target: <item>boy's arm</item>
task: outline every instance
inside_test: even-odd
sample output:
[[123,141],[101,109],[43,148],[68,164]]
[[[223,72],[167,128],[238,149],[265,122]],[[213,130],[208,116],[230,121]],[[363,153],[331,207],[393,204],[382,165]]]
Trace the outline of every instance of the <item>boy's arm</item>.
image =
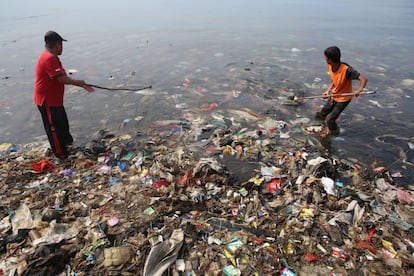
[[330,91],[332,90],[333,86],[333,82],[332,79],[327,89],[322,95],[325,99],[326,98],[330,95]]
[[353,93],[356,97],[362,92],[366,85],[368,80],[367,79],[364,75],[360,74],[358,78],[359,82],[359,84],[358,88],[354,91],[353,92]]

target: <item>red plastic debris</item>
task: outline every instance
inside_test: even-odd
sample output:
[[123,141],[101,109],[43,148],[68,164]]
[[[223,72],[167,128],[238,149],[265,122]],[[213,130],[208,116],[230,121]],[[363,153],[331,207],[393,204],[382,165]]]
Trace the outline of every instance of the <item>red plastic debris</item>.
[[171,185],[171,182],[170,182],[163,178],[159,179],[158,181],[154,182],[152,186],[157,189],[158,189],[164,186],[167,187]]
[[359,248],[363,248],[368,249],[371,253],[376,254],[377,254],[377,252],[375,248],[369,243],[364,241],[358,241],[356,244],[357,247]]
[[186,186],[190,185],[190,181],[191,181],[193,177],[192,176],[192,171],[191,169],[187,171],[186,171],[185,175],[181,178],[180,178],[178,182],[179,186]]
[[370,243],[372,239],[372,238],[374,235],[376,231],[376,229],[374,228],[370,228],[369,231],[369,235],[368,233],[367,239]]
[[279,190],[281,185],[284,181],[281,179],[273,179],[272,181],[266,184],[266,191],[270,193],[275,193]]
[[345,251],[339,248],[335,247],[333,247],[332,250],[332,256],[333,256],[343,261],[346,261],[346,255]]
[[304,258],[307,262],[311,262],[319,260],[322,258],[323,258],[323,257],[315,255],[316,254],[306,253],[305,254]]
[[42,160],[36,163],[32,164],[32,167],[35,172],[46,172],[53,171],[55,167],[53,163],[47,160]]
[[212,103],[207,107],[201,109],[204,111],[211,111],[218,107],[218,104],[216,103]]
[[239,207],[237,206],[232,206],[231,209],[231,214],[234,216],[238,216],[239,212]]
[[261,240],[263,239],[257,238],[256,238],[252,241],[257,245],[261,245],[263,241]]

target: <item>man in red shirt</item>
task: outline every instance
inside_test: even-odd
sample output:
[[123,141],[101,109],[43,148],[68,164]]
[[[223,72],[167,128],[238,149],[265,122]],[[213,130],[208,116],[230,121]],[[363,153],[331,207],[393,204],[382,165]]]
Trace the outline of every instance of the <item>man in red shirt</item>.
[[[363,90],[367,83],[367,78],[354,69],[349,65],[341,61],[341,53],[339,48],[335,46],[325,48],[324,55],[331,81],[326,91],[322,94],[325,98],[329,97],[329,99],[320,111],[316,113],[315,118],[326,121],[328,127],[326,135],[338,135],[340,131],[337,125],[336,120],[342,112],[352,100],[353,96],[357,97]],[[356,90],[353,90],[352,84],[352,80],[358,80],[359,84]],[[352,94],[354,95],[343,96],[343,94]]]
[[94,88],[86,84],[84,80],[77,80],[72,78],[67,75],[58,57],[63,52],[63,41],[67,41],[54,31],[48,31],[45,35],[45,49],[40,55],[36,65],[35,74],[34,97],[34,102],[37,106],[41,114],[45,130],[52,150],[58,159],[66,159],[68,155],[68,146],[72,144],[73,140],[69,130],[69,124],[66,112],[63,104],[64,98],[64,88],[66,84],[82,87],[89,92],[93,92]]

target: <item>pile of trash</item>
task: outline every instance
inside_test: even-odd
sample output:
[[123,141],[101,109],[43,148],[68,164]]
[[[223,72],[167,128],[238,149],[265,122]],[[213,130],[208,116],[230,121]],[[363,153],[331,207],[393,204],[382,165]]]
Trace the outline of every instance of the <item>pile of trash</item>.
[[400,187],[390,172],[384,167],[364,167],[336,157],[317,147],[313,136],[300,133],[286,136],[286,122],[267,119],[252,129],[226,121],[214,124],[183,121],[149,127],[146,133],[116,135],[102,129],[93,141],[78,148],[66,162],[57,163],[50,155],[47,144],[39,143],[17,146],[5,143],[1,145],[0,173],[1,209],[0,240],[0,275],[294,275],[414,275],[414,186]]

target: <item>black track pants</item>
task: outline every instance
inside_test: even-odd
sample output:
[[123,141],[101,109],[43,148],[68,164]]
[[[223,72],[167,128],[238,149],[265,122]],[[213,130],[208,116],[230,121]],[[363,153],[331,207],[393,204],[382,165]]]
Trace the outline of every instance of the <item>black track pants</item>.
[[330,99],[327,102],[320,112],[321,115],[326,119],[327,125],[330,130],[336,130],[338,127],[336,123],[336,120],[342,112],[348,105],[351,101],[345,102],[336,102]]
[[45,101],[42,106],[37,106],[41,114],[44,127],[52,150],[57,157],[63,159],[67,157],[68,153],[67,146],[73,142],[73,138],[70,133],[68,120],[66,112],[64,106],[55,106],[49,107]]

